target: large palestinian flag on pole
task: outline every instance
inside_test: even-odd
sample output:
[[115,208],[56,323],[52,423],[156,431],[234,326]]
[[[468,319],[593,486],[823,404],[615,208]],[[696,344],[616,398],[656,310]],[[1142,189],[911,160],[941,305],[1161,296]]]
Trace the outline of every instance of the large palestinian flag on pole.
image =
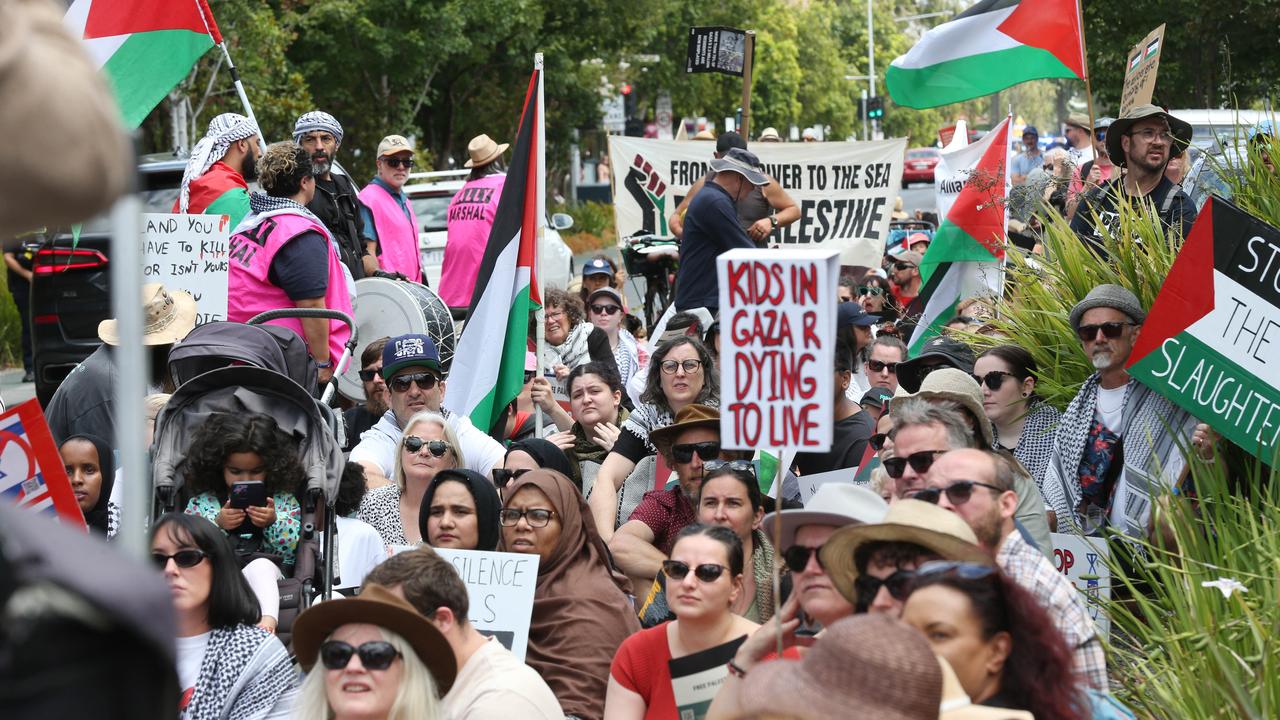
[[451,410],[468,416],[476,427],[487,433],[505,408],[522,390],[531,311],[542,304],[534,274],[538,234],[545,218],[544,174],[542,170],[543,136],[542,71],[539,66],[531,78],[510,165],[475,286],[467,318],[453,361],[444,402]]
[[910,356],[916,356],[925,342],[940,333],[947,320],[953,317],[960,301],[977,295],[988,294],[1000,295],[1002,289],[1007,210],[1009,134],[1011,118],[1007,116],[1004,121],[976,143],[944,154],[949,167],[970,167],[963,187],[947,212],[924,256],[920,268],[922,282],[920,294],[923,310],[909,344]]
[[897,105],[916,108],[928,108],[963,101],[993,93],[1028,80],[1048,78],[1083,78],[1085,73],[1082,30],[1075,0],[982,0],[951,20],[928,31],[906,54],[895,59],[886,72],[885,80],[890,96]]
[[1280,450],[1280,231],[1216,196],[1204,204],[1148,314],[1129,360],[1128,373],[1212,427],[1230,441],[1268,463],[1274,463]]
[[116,96],[126,128],[137,128],[155,106],[188,74],[197,60],[215,44],[214,38],[218,33],[213,18],[200,0],[74,0],[63,19],[70,32],[82,38],[88,52],[107,76]]

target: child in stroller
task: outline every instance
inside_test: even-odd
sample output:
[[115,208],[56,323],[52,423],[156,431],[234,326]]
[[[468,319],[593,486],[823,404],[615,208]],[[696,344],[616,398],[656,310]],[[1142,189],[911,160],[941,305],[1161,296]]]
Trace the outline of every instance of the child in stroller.
[[[198,429],[189,448],[186,470],[186,488],[192,495],[184,510],[189,514],[199,515],[213,522],[230,536],[243,566],[242,571],[255,591],[262,608],[262,627],[275,631],[280,611],[280,596],[277,583],[294,564],[301,531],[301,509],[296,493],[306,482],[295,441],[270,416],[256,413],[241,414],[213,413]],[[265,504],[238,508],[235,486],[244,483],[263,483]]]

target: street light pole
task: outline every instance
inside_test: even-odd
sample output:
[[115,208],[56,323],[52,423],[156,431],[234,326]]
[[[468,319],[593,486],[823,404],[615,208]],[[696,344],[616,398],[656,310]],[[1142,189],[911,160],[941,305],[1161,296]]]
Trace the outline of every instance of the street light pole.
[[[874,35],[872,5],[872,0],[867,0],[868,55],[869,79],[869,98],[876,98],[876,75],[874,55]],[[871,133],[871,138],[874,139],[878,136],[874,127],[878,125],[877,121],[872,120],[873,129]]]

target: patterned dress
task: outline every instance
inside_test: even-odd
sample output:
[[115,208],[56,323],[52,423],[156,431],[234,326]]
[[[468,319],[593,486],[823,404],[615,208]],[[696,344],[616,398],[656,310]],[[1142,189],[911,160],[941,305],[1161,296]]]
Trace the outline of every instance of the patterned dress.
[[[281,556],[284,565],[291,565],[295,562],[297,545],[300,539],[301,521],[301,511],[299,502],[292,493],[280,492],[273,496],[277,517],[277,521],[263,530],[263,551]],[[215,523],[222,506],[217,497],[211,492],[204,492],[194,497],[189,501],[185,510],[187,514],[199,515]],[[249,537],[248,533],[239,537]]]

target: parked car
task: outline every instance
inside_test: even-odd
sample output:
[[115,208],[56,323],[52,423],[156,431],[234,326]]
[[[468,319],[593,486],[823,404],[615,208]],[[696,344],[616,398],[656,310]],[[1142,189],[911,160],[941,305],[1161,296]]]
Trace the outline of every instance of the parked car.
[[[432,289],[438,288],[448,236],[447,227],[448,208],[453,197],[464,184],[469,170],[412,173],[403,190],[410,200],[419,223],[419,242],[424,279]],[[541,279],[545,287],[567,288],[573,276],[573,254],[558,233],[572,226],[572,217],[558,212],[549,218],[539,251]]]
[[[83,222],[78,240],[74,239],[70,228],[51,229],[35,254],[31,290],[33,356],[37,399],[46,405],[66,375],[100,345],[97,330],[100,321],[112,317],[109,260],[112,225],[108,213]],[[178,195],[186,159],[165,153],[141,157],[138,168],[142,212],[168,213]]]
[[940,151],[935,148],[923,147],[908,149],[902,177],[902,187],[907,188],[911,182],[923,182],[934,183],[935,170],[940,158]]

